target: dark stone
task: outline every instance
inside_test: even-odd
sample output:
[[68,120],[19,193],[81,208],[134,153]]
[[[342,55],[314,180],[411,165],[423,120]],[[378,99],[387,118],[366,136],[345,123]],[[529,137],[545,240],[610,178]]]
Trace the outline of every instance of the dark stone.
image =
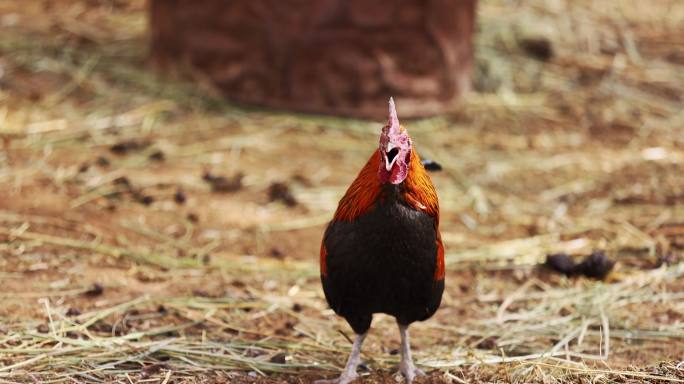
[[530,56],[536,59],[543,61],[547,61],[551,59],[554,55],[553,45],[549,39],[544,37],[528,37],[520,40],[519,43],[522,49]]
[[271,357],[269,361],[273,363],[280,364],[285,364],[286,362],[287,354],[283,352],[281,352]]

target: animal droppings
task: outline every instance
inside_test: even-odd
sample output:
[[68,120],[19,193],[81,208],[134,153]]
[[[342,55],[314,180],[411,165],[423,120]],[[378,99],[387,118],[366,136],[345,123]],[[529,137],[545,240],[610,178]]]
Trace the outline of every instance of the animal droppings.
[[224,176],[215,176],[208,172],[205,172],[203,176],[203,180],[209,184],[211,188],[212,192],[221,193],[229,193],[239,191],[242,187],[242,181],[244,174],[240,172],[229,178]]
[[292,193],[288,185],[284,183],[280,182],[273,182],[269,187],[268,193],[269,197],[269,201],[273,202],[276,201],[280,201],[289,207],[297,206],[298,202]]
[[110,151],[118,155],[122,155],[129,152],[141,150],[149,146],[150,142],[142,140],[125,140],[115,144],[110,147]]
[[576,267],[576,273],[592,278],[599,279],[604,279],[612,269],[616,262],[608,259],[604,252],[599,250],[593,252],[589,255],[580,263]]
[[165,160],[165,154],[161,150],[157,150],[150,154],[148,157],[151,161],[154,161],[161,162]]
[[547,257],[545,265],[551,269],[557,272],[562,273],[566,275],[570,275],[574,273],[575,266],[576,266],[575,262],[571,258],[571,257],[564,253],[560,253],[556,254],[547,255]]
[[570,276],[582,275],[590,278],[603,279],[607,276],[614,266],[616,262],[609,260],[603,251],[597,250],[586,256],[581,263],[575,263],[569,255],[562,253],[547,255],[545,266],[557,272]]
[[173,197],[175,202],[180,205],[184,204],[185,203],[187,199],[185,193],[181,190],[180,189],[175,192]]
[[88,290],[84,292],[84,295],[91,297],[94,297],[99,296],[104,293],[104,288],[101,284],[97,283],[94,283]]

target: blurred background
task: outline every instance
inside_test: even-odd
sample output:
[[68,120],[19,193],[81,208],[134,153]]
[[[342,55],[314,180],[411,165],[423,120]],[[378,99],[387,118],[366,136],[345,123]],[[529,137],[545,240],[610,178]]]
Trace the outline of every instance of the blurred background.
[[[684,1],[572,0],[309,1],[1,0],[0,7],[0,298],[0,380],[43,382],[180,382],[297,383],[332,374],[344,364],[350,329],[327,308],[319,283],[318,254],[322,233],[344,191],[376,147],[390,95],[421,156],[438,162],[443,170],[431,174],[439,194],[447,264],[447,288],[440,312],[413,331],[416,362],[430,372],[429,382],[665,382],[681,380],[684,330]],[[393,382],[398,342],[392,318],[377,315],[364,357],[367,382]],[[559,255],[583,266],[572,270],[547,262],[547,255]]]

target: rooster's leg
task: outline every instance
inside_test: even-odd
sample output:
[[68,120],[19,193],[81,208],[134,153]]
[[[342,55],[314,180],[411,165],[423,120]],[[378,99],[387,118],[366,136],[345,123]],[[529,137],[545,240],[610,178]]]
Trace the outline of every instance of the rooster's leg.
[[399,367],[402,374],[405,378],[408,383],[411,383],[416,376],[422,376],[426,374],[423,371],[415,367],[411,354],[408,330],[408,325],[398,324],[401,338],[401,359]]
[[362,334],[357,334],[355,341],[354,341],[350,355],[346,365],[341,375],[337,379],[321,380],[314,381],[314,384],[348,384],[358,377],[357,372],[357,366],[361,363],[360,354],[362,345],[367,333]]

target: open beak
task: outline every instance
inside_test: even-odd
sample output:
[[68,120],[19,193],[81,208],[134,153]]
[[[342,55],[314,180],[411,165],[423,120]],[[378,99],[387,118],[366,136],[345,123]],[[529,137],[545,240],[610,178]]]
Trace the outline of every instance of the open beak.
[[384,153],[386,170],[390,171],[397,159],[397,155],[399,154],[399,150],[398,148],[393,146],[392,143],[388,143],[386,152]]

